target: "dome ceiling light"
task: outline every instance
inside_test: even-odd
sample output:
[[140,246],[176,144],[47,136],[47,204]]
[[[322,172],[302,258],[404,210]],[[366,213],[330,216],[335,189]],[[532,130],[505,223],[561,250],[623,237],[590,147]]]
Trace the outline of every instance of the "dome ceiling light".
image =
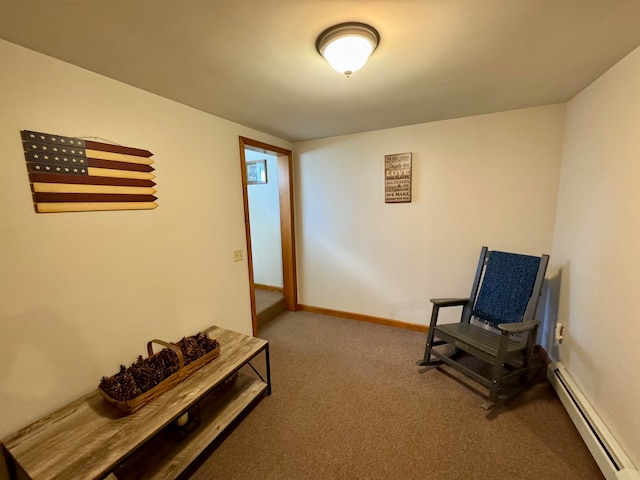
[[379,33],[372,27],[364,23],[352,22],[347,22],[330,27],[323,31],[319,36],[316,42],[316,48],[319,52],[335,70],[349,77],[354,72],[362,68],[378,45],[380,40]]

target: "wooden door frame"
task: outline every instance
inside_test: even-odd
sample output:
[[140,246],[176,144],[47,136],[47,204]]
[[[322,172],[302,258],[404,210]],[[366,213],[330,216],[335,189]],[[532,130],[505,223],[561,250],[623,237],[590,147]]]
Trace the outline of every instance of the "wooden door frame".
[[256,309],[254,275],[252,257],[251,239],[245,153],[245,149],[271,154],[277,156],[279,188],[280,220],[282,247],[283,291],[286,310],[296,311],[298,306],[297,297],[297,279],[295,243],[293,187],[292,162],[292,151],[240,136],[239,141],[243,191],[248,271],[250,286],[250,295],[253,333],[256,337],[258,333],[258,321]]

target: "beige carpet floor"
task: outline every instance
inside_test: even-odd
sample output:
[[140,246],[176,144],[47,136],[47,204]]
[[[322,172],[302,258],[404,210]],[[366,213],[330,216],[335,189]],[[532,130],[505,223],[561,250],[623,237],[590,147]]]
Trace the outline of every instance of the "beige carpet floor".
[[255,290],[256,312],[259,314],[264,311],[272,307],[278,303],[283,300],[283,295],[281,292],[257,288]]
[[260,328],[273,319],[285,311],[285,302],[282,292],[256,288],[255,291],[256,311],[258,318],[258,324]]
[[425,371],[414,363],[423,355],[425,334],[407,330],[303,312],[286,312],[262,327],[260,336],[270,341],[273,394],[262,401],[208,458],[193,472],[192,479],[466,479],[599,480],[603,477],[557,397],[542,374],[536,384],[506,404],[488,412],[481,408],[482,399],[476,393],[438,370]]

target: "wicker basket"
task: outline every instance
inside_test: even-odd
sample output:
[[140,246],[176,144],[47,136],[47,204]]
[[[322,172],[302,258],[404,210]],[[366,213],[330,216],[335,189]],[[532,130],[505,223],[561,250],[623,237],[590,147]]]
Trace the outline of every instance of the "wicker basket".
[[208,363],[219,356],[220,352],[220,344],[213,350],[187,365],[184,364],[184,356],[182,352],[175,344],[156,339],[148,341],[147,348],[149,358],[154,357],[153,347],[152,343],[156,343],[170,349],[175,352],[178,358],[179,366],[178,371],[168,377],[151,389],[136,397],[126,402],[119,401],[111,397],[99,387],[98,390],[105,400],[128,414],[133,413],[152,401],[156,398],[169,390]]

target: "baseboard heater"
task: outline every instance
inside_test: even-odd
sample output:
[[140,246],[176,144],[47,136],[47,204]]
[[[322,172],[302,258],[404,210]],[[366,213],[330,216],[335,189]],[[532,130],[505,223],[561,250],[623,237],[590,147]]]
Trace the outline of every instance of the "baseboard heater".
[[640,474],[587,400],[566,370],[562,363],[556,362],[548,365],[547,377],[553,387],[602,472],[607,480],[640,480]]

